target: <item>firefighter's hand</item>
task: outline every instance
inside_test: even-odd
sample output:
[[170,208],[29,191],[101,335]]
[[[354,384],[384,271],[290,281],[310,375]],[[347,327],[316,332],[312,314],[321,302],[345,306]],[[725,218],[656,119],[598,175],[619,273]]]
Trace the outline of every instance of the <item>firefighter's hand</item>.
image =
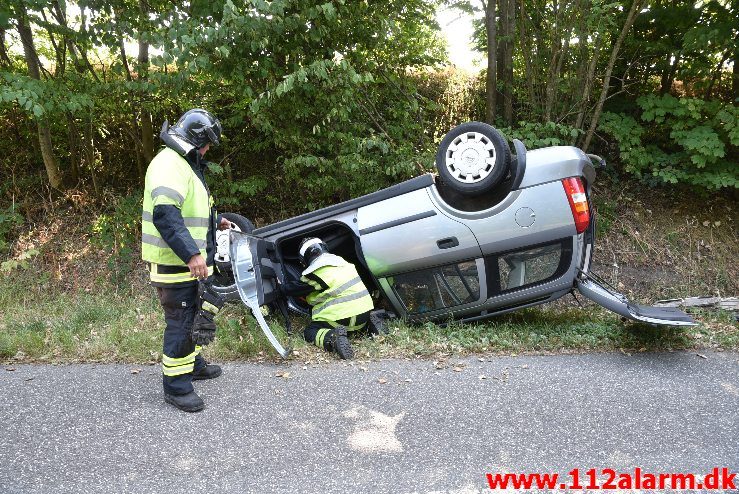
[[225,218],[222,218],[219,225],[218,224],[218,229],[221,230],[233,229],[235,226],[234,224]]
[[208,277],[208,269],[205,260],[201,254],[198,254],[191,257],[187,264],[190,271],[191,276],[197,278],[204,279]]

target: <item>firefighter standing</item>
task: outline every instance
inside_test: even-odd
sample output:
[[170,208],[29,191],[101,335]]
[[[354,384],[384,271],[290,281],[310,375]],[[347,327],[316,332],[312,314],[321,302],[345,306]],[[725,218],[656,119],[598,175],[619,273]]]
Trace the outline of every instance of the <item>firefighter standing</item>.
[[151,162],[146,172],[142,219],[142,258],[149,263],[151,284],[156,287],[165,318],[162,359],[163,383],[165,401],[184,411],[195,412],[204,409],[204,401],[194,392],[192,380],[216,378],[221,375],[221,367],[207,363],[200,354],[201,346],[212,340],[216,329],[211,318],[223,304],[205,289],[202,281],[213,274],[215,246],[215,228],[229,228],[230,222],[215,215],[212,198],[204,178],[206,163],[203,158],[210,146],[219,144],[221,123],[205,110],[194,109],[187,111],[172,128],[165,120],[160,136],[166,145]]
[[327,245],[318,238],[306,238],[300,243],[299,254],[301,262],[305,267],[299,282],[289,282],[282,289],[286,294],[296,296],[307,295],[306,300],[312,307],[311,323],[304,329],[304,337],[306,341],[326,350],[335,352],[343,359],[352,359],[353,351],[347,333],[364,329],[370,321],[370,312],[373,308],[373,301],[354,265],[340,257],[329,253]]

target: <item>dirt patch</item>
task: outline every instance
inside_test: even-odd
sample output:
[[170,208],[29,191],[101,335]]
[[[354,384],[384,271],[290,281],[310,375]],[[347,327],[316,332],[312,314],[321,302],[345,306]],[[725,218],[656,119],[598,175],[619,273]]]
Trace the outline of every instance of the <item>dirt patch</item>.
[[736,204],[730,193],[699,198],[694,193],[659,189],[649,189],[634,183],[614,183],[606,180],[595,190],[594,199],[597,213],[598,231],[592,269],[627,295],[646,300],[693,296],[732,296],[739,293],[739,239],[737,233]]

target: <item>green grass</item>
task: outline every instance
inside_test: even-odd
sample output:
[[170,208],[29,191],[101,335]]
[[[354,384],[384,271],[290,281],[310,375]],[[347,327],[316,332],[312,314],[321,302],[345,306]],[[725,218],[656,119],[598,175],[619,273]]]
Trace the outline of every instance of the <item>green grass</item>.
[[[443,327],[428,323],[410,325],[401,321],[389,322],[390,333],[379,337],[354,339],[355,350],[360,358],[425,357],[479,353],[546,353],[613,350],[636,351],[701,348],[739,349],[739,331],[729,313],[699,312],[695,314],[702,324],[692,328],[656,328],[646,325],[622,322],[614,315],[594,307],[584,309],[551,307],[543,309],[530,309],[495,318],[480,324],[461,324],[454,321]],[[0,362],[121,362],[152,363],[159,360],[164,322],[154,290],[148,287],[139,291],[82,293],[41,296],[35,288],[21,295],[11,292],[8,284],[0,289]],[[231,304],[218,317],[219,331],[215,342],[204,350],[206,357],[213,360],[274,359],[277,355],[244,306]],[[296,332],[290,341],[302,360],[322,353],[303,341],[301,333],[305,318],[292,320]],[[284,326],[279,318],[273,316],[268,322],[283,343],[287,341]]]

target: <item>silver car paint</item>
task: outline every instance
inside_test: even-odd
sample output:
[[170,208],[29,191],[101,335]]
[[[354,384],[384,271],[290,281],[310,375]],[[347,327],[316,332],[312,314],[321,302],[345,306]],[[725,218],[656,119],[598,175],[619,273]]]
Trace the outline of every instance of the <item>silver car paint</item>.
[[[435,213],[430,216],[387,228],[360,236],[360,241],[367,265],[377,278],[388,274],[415,270],[432,266],[446,264],[463,259],[474,259],[482,256],[477,240],[468,226],[459,221],[445,215],[434,205],[426,191],[422,189],[367,206],[359,208],[357,215],[360,232],[371,227],[381,226],[395,219],[409,218],[420,213]],[[441,250],[436,241],[456,236],[459,246]]]
[[[515,249],[527,245],[539,244],[577,234],[568,201],[562,183],[557,181],[529,188],[509,194],[510,201],[506,200],[504,208],[494,208],[471,215],[454,209],[444,203],[434,185],[429,188],[430,196],[435,205],[447,215],[465,219],[465,223],[474,233],[479,243],[483,255]],[[516,220],[516,213],[523,208],[530,208],[535,216],[535,220],[531,226],[521,227]]]
[[560,180],[569,177],[584,176],[589,184],[595,180],[595,172],[590,158],[580,149],[570,146],[556,146],[527,151],[526,156],[526,168],[524,177],[519,188],[523,189],[537,185]]
[[[578,279],[578,290],[590,299],[613,312],[630,319],[653,324],[660,324],[661,320],[648,317],[639,314],[632,309],[627,298],[621,294],[616,292],[610,291],[588,279]],[[693,326],[696,322],[688,321],[672,321],[671,325],[676,326]]]

